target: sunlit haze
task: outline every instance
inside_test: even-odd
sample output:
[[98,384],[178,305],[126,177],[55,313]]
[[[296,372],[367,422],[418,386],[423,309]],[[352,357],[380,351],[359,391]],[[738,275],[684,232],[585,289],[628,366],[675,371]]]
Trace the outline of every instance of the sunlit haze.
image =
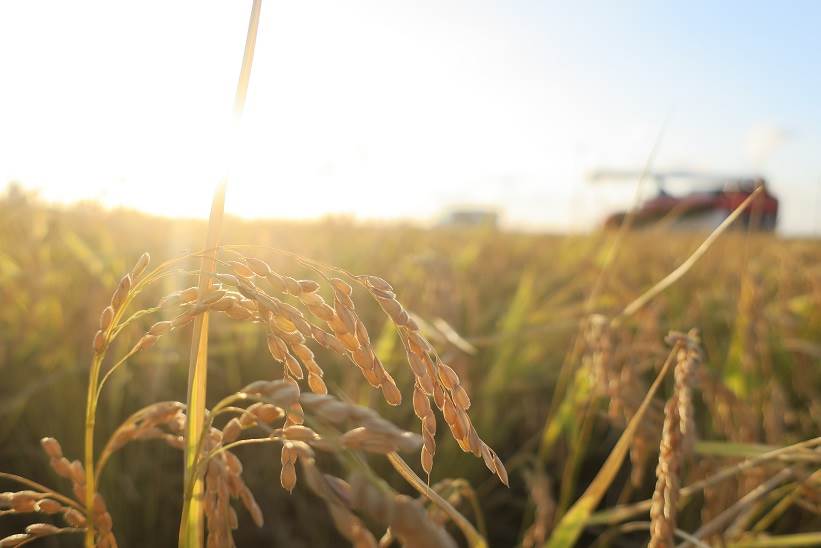
[[236,139],[231,139],[230,114],[251,2],[230,1],[81,2],[2,2],[0,10],[0,189],[13,180],[56,203],[90,199],[165,215],[205,217],[214,184],[230,170],[227,212],[246,217],[314,218],[330,214],[352,215],[360,219],[433,219],[448,206],[465,205],[497,208],[506,226],[574,230],[593,228],[608,211],[629,204],[636,183],[591,185],[586,174],[599,167],[641,168],[666,124],[654,164],[659,169],[685,168],[732,174],[762,173],[782,202],[781,231],[788,234],[821,233],[821,43],[819,3],[697,2],[682,3],[642,2],[284,2],[264,1],[248,102]]

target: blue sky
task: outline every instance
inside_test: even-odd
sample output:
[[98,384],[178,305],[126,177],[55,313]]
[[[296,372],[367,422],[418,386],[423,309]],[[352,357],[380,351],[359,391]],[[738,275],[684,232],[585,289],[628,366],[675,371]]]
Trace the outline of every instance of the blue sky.
[[330,213],[350,213],[362,218],[432,218],[447,205],[496,205],[510,226],[582,229],[595,225],[607,211],[630,203],[631,184],[594,186],[585,177],[595,167],[641,167],[667,119],[655,166],[735,173],[764,173],[782,201],[781,229],[788,233],[821,233],[821,32],[821,2],[476,2],[328,1],[283,3],[263,0],[262,19],[246,114],[233,148],[225,139],[250,1],[165,2],[149,0],[136,5],[101,1],[0,3],[0,80],[7,83],[0,90],[0,185],[15,179],[56,201],[92,198],[170,215],[207,215],[210,188],[226,169],[231,175],[227,208],[243,216],[315,217]]

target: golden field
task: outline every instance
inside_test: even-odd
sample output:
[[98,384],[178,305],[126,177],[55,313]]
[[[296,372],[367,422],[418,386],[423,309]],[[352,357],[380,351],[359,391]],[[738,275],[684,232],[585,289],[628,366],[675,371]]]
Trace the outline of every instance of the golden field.
[[[431,479],[493,546],[542,545],[599,472],[670,352],[665,335],[697,328],[704,353],[692,387],[696,441],[681,465],[681,488],[755,457],[818,436],[821,431],[821,242],[731,231],[721,236],[683,277],[637,311],[612,324],[625,307],[686,260],[707,235],[646,230],[626,234],[622,242],[610,231],[581,235],[540,235],[355,223],[341,218],[307,224],[226,219],[220,243],[272,246],[356,273],[387,279],[442,358],[457,372],[472,401],[469,413],[478,434],[496,451],[510,473],[508,489],[476,458],[461,451],[442,423]],[[19,474],[68,493],[68,484],[51,470],[38,442],[45,435],[59,439],[68,458],[82,457],[86,383],[98,319],[123,273],[147,250],[155,264],[201,249],[207,223],[159,218],[128,211],[108,211],[91,204],[57,209],[15,192],[0,200],[0,471]],[[703,541],[716,546],[795,546],[821,543],[821,460],[817,451],[803,448],[737,471],[694,491],[682,504],[676,527],[690,534],[709,524]],[[181,453],[156,441],[134,442],[113,457],[100,480],[120,546],[172,546],[177,540],[183,483]],[[280,453],[267,446],[237,448],[246,480],[262,509],[266,524],[258,529],[238,504],[237,546],[331,546],[343,542],[320,501],[299,479],[292,495],[280,488]],[[654,490],[665,402],[673,392],[673,379],[665,379],[630,442],[629,453],[584,524],[577,546],[638,546],[647,543],[648,510],[629,512],[630,504],[651,498]],[[100,399],[96,430],[98,447],[133,412],[154,401],[185,400],[191,327],[161,338],[154,347],[137,354],[113,375]],[[281,378],[283,368],[272,361],[264,336],[255,326],[212,315],[207,405],[255,380]],[[374,409],[403,429],[420,431],[409,397],[392,408],[349,362],[320,352],[329,393]],[[374,302],[358,297],[356,310],[370,333],[376,353],[405,396],[414,382],[393,326]],[[165,294],[197,284],[189,272],[176,272],[139,295],[140,307],[153,307]],[[165,311],[135,320],[115,342],[113,352],[122,356]],[[253,248],[275,271],[310,279],[313,272],[287,256]],[[370,466],[399,492],[414,494],[383,457],[369,456]],[[25,529],[30,517],[14,515],[0,517],[0,537]],[[40,540],[43,546],[80,546],[79,534]],[[345,477],[341,464],[331,456],[318,456],[324,470]],[[417,453],[405,458],[423,478]],[[461,532],[449,523],[446,530],[462,544]],[[17,488],[0,478],[0,492]],[[440,485],[447,478],[467,481]]]

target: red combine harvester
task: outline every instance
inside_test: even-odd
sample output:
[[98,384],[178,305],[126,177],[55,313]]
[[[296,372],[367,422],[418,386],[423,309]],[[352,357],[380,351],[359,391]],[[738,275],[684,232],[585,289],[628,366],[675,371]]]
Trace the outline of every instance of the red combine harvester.
[[[675,230],[710,230],[716,227],[758,187],[764,187],[762,192],[736,222],[737,226],[772,232],[777,225],[778,201],[767,189],[765,181],[762,177],[733,177],[721,175],[714,175],[685,171],[651,172],[646,175],[656,183],[657,191],[656,196],[642,203],[635,212],[632,225],[637,228],[656,224]],[[639,180],[641,172],[610,170],[599,170],[590,175],[591,182]],[[628,214],[627,210],[609,215],[604,222],[605,229],[621,226]]]

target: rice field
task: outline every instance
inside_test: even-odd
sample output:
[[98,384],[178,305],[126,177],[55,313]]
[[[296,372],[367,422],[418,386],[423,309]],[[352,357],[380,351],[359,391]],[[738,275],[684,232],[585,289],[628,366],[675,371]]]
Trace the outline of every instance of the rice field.
[[[821,438],[821,243],[731,230],[717,238],[681,276],[645,301],[638,299],[691,257],[708,235],[645,230],[574,235],[544,235],[359,223],[340,217],[305,224],[224,219],[215,263],[221,275],[198,287],[207,223],[154,217],[87,204],[57,208],[16,190],[0,198],[0,473],[0,545],[81,546],[88,531],[98,546],[172,546],[180,541],[180,521],[203,504],[208,545],[269,546],[405,545],[410,546],[657,546],[808,546],[821,544]],[[205,311],[209,313],[205,421],[215,421],[201,441],[207,454],[196,495],[197,476],[187,477],[184,457],[193,410],[189,370],[199,357],[191,342]],[[87,394],[90,364],[101,371],[91,450],[101,473],[88,466]],[[33,479],[49,491],[20,484],[15,476]]]

